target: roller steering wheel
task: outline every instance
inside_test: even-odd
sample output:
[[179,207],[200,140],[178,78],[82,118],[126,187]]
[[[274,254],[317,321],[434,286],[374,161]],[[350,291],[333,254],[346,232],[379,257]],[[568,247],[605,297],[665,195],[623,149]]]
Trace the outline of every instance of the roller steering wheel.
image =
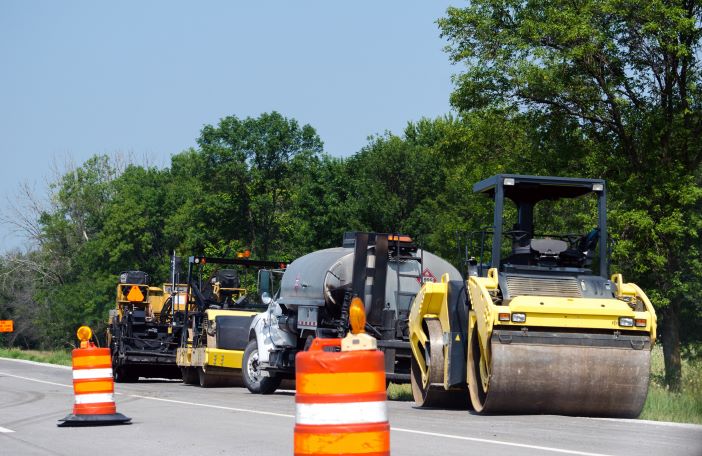
[[504,231],[503,234],[510,239],[515,242],[520,242],[529,237],[530,233],[526,231],[522,230],[511,230],[507,231]]
[[580,234],[570,233],[572,234],[567,234],[555,236],[559,238],[568,242],[569,247],[572,248],[576,246],[579,241],[583,239],[584,236]]

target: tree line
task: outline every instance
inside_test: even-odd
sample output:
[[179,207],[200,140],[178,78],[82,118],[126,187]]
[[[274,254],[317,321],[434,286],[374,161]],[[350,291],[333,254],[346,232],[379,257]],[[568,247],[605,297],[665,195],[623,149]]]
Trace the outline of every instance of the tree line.
[[108,308],[112,307],[117,272],[129,269],[145,269],[157,280],[168,278],[169,252],[226,256],[250,248],[255,257],[289,260],[313,250],[339,245],[344,231],[359,230],[409,233],[428,249],[460,265],[454,233],[478,230],[492,220],[490,202],[471,193],[473,183],[498,173],[599,177],[608,180],[610,231],[614,241],[611,268],[643,287],[657,308],[669,386],[679,388],[681,356],[701,338],[702,288],[702,84],[699,65],[701,6],[697,0],[641,2],[621,0],[539,2],[474,0],[466,8],[452,8],[437,22],[451,60],[459,66],[451,99],[453,114],[409,122],[403,133],[373,136],[359,152],[343,159],[328,155],[316,130],[274,111],[255,118],[224,117],[216,125],[204,125],[194,147],[173,155],[169,166],[162,168],[135,163],[124,165],[107,156],[95,156],[61,175],[50,185],[50,204],[43,206],[27,196],[21,210],[3,216],[34,241],[28,252],[8,252],[0,258],[0,318],[14,318],[17,331],[0,339],[3,344],[45,348],[70,346],[77,324],[104,327]]

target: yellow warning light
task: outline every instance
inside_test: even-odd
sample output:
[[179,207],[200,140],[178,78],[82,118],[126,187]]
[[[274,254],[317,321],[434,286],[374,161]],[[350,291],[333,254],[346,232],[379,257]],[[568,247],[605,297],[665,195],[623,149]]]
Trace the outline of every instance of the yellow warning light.
[[77,331],[77,335],[78,339],[82,342],[88,342],[92,337],[92,331],[90,327],[86,326],[81,326]]
[[244,253],[242,252],[238,252],[237,254],[237,258],[242,258],[244,257]]
[[366,320],[365,307],[362,300],[358,297],[354,297],[351,302],[349,313],[349,317],[351,328],[352,334],[357,334],[366,332],[364,331]]
[[138,286],[132,286],[127,296],[127,300],[131,302],[141,302],[144,300],[144,296]]

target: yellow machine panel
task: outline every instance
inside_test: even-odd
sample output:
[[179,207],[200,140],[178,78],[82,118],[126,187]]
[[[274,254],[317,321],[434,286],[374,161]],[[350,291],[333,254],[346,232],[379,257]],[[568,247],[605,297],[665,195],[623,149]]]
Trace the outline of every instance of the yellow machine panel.
[[199,382],[203,387],[229,385],[239,385],[243,354],[248,341],[249,327],[251,320],[260,312],[245,310],[217,309],[207,309],[204,313],[204,320],[202,326],[202,334],[197,339],[196,345],[192,346],[193,342],[192,331],[189,332],[189,346],[178,348],[177,364],[183,370],[186,383],[194,383]]

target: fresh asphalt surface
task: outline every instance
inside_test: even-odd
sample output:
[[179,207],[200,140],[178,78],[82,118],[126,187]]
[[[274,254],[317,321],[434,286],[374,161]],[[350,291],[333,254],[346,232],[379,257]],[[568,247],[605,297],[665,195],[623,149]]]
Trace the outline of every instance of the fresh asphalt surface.
[[[58,428],[57,420],[66,416],[72,409],[71,369],[0,358],[0,455],[154,455],[292,455],[295,404],[293,391],[286,391],[267,396],[252,395],[244,388],[221,388],[205,389],[172,381],[142,381],[136,384],[116,384],[117,411],[133,419],[131,425],[82,428]],[[395,455],[569,455],[702,456],[702,426],[630,420],[592,419],[545,415],[533,416],[477,416],[467,411],[423,410],[413,408],[411,402],[388,402],[391,427],[391,453]]]

